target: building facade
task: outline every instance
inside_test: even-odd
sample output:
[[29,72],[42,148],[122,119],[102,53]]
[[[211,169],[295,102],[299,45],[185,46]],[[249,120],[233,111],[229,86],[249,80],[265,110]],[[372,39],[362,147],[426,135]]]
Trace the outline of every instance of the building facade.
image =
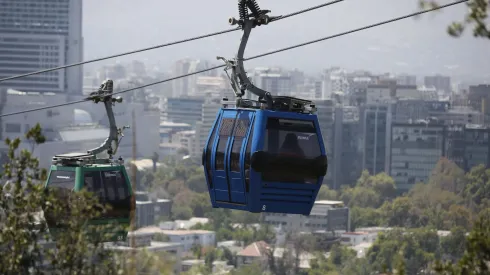
[[[73,63],[81,62],[83,58],[82,13],[82,0],[61,0],[57,1],[49,0],[29,1],[7,0],[0,0],[0,79],[12,76]],[[57,93],[82,94],[83,69],[81,65],[71,68],[44,73],[7,81],[0,83],[0,87],[5,87],[27,92],[53,92]]]

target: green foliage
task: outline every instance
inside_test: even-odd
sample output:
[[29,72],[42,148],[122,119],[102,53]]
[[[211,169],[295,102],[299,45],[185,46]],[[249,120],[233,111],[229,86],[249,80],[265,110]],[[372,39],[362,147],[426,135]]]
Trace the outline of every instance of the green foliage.
[[[485,38],[490,39],[490,28],[487,24],[488,20],[487,21],[488,14],[489,4],[488,0],[470,0],[466,3],[468,10],[463,21],[456,21],[450,24],[447,28],[448,34],[454,37],[459,37],[463,34],[464,30],[468,27],[472,27],[472,32],[474,37],[481,38]],[[419,0],[420,5],[422,9],[437,7],[438,5],[438,1],[426,0]]]
[[[131,269],[124,268],[131,265],[130,258],[121,254],[117,254],[105,248],[100,238],[109,230],[119,229],[116,224],[108,227],[89,225],[88,221],[98,218],[108,209],[99,203],[93,195],[86,192],[51,192],[54,190],[43,190],[47,172],[38,168],[39,161],[27,150],[19,150],[21,139],[12,140],[6,139],[6,144],[9,148],[8,153],[9,161],[5,164],[0,186],[0,249],[3,253],[0,259],[0,274],[43,274],[49,270],[55,274],[127,274]],[[161,265],[167,261],[155,261],[154,256],[148,254],[140,255],[137,268],[147,270],[151,269],[167,275],[170,267]],[[36,145],[43,143],[45,139],[41,134],[41,127],[37,125],[26,133],[25,138],[32,146],[30,150],[34,150]],[[50,225],[61,225],[64,229],[48,231],[46,220],[50,221]]]
[[377,175],[369,175],[369,172],[365,170],[361,175],[354,188],[350,188],[348,187],[343,189],[340,198],[350,207],[359,207],[364,208],[369,207],[378,208],[386,200],[392,199],[396,194],[395,184],[392,178],[385,173],[381,173]]
[[[457,263],[448,262],[444,263],[438,262],[436,264],[435,270],[440,274],[454,275],[459,274],[477,275],[490,274],[490,216],[486,215],[481,215],[464,243],[465,249],[461,258]],[[458,239],[462,238],[458,235]]]
[[[490,196],[488,189],[490,171],[478,166],[466,174],[452,162],[443,158],[437,163],[428,182],[416,184],[407,194],[399,196],[393,179],[385,174],[371,175],[365,170],[355,184],[337,191],[328,189],[326,185],[322,186],[317,199],[343,200],[351,209],[351,229],[373,226],[407,227],[409,234],[402,234],[403,230],[396,230],[384,234],[368,252],[365,259],[356,258],[353,251],[334,246],[328,259],[319,253],[316,260],[312,260],[312,268],[308,274],[340,274],[365,275],[385,269],[400,274],[415,274],[421,270],[431,268],[437,259],[449,259],[456,260],[463,257],[462,250],[465,244],[465,233],[473,228],[474,217],[485,213],[490,214]],[[194,164],[172,159],[166,162],[156,173],[152,173],[153,181],[151,185],[154,190],[163,190],[174,202],[172,212],[173,218],[187,219],[193,216],[210,218],[210,224],[196,225],[195,229],[215,230],[218,241],[227,240],[237,240],[245,246],[253,242],[263,240],[270,244],[274,242],[274,235],[271,229],[263,225],[258,231],[250,224],[259,223],[261,219],[259,214],[223,209],[215,209],[211,207],[202,168]],[[269,269],[272,274],[299,273],[297,256],[289,251],[280,258],[269,258]],[[309,252],[326,248],[318,246],[318,242],[294,240],[292,247]],[[229,251],[222,250],[222,257],[206,256],[225,259],[228,263],[234,263],[234,258]],[[438,237],[435,230],[452,230],[448,237]],[[205,254],[194,254],[199,258],[206,258]],[[203,267],[200,272],[204,274],[204,269],[209,270]]]
[[249,265],[244,265],[240,267],[237,269],[231,271],[230,275],[253,275],[257,274],[258,275],[263,274],[263,271],[261,267],[257,264],[247,264]]
[[403,255],[404,264],[407,268],[407,274],[415,274],[428,268],[430,263],[434,260],[439,251],[439,239],[436,231],[424,229],[412,229],[407,232],[396,229],[385,233],[381,233],[378,238],[368,252],[366,257],[374,270],[382,270],[385,268],[392,272],[399,260],[396,255]]

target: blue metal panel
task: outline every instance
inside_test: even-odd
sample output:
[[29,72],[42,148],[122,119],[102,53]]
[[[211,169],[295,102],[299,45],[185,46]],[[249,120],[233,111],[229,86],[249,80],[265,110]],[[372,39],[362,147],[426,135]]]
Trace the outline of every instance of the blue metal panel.
[[[261,173],[256,172],[250,168],[250,179],[247,193],[245,181],[245,170],[246,156],[248,143],[251,143],[250,154],[264,149],[267,119],[271,117],[296,120],[294,119],[312,121],[315,126],[321,155],[326,155],[318,120],[316,115],[281,112],[265,110],[233,109],[222,109],[217,116],[215,124],[216,130],[215,139],[211,140],[211,131],[207,141],[212,143],[211,169],[213,181],[208,183],[213,207],[243,210],[254,212],[268,212],[285,213],[309,215],[324,177],[319,178],[317,184],[311,184],[288,182],[263,182]],[[234,131],[237,126],[237,119],[245,119],[250,119],[245,141],[241,143],[239,158],[240,172],[231,170],[231,161],[233,149],[233,144],[237,138]],[[233,133],[229,136],[219,136],[223,119],[228,119],[228,127],[233,124]],[[216,162],[220,137],[221,141],[220,148],[224,155],[224,163],[220,163],[222,169],[216,170]],[[206,175],[208,180],[207,170]]]
[[[208,187],[208,189],[211,201],[213,207],[217,207],[216,204],[214,187],[212,174],[214,174],[215,150],[216,146],[215,139],[216,133],[218,133],[218,128],[220,124],[222,113],[221,109],[217,114],[214,122],[212,127],[209,132],[205,146],[203,149],[204,150],[203,155],[203,160],[205,177]],[[209,164],[211,173],[209,173],[207,168]],[[213,131],[215,131],[215,135],[213,137]],[[210,160],[210,163],[207,161]]]
[[[232,164],[231,163],[231,157],[233,152],[234,142],[240,142],[239,155],[239,171],[232,171],[231,166],[232,165],[228,166],[228,173],[231,190],[231,202],[234,203],[245,204],[247,203],[245,191],[245,168],[244,164],[246,149],[247,142],[247,138],[251,129],[253,125],[253,118],[254,112],[247,110],[239,110],[237,116],[234,135],[228,151],[229,158],[228,163]],[[243,121],[247,122],[245,131],[244,136],[240,137],[238,131],[237,131]]]
[[[224,120],[228,119],[233,120],[236,118],[237,112],[236,110],[223,110],[222,116],[220,120],[220,124],[216,134],[214,149],[214,156],[215,160],[213,162],[214,167],[213,168],[213,182],[215,194],[215,201],[229,202],[231,201],[230,186],[228,179],[227,172],[229,164],[227,151],[231,143],[231,138],[229,133],[225,136],[219,135],[226,123],[229,128],[231,126]],[[220,157],[220,151],[224,154],[223,167],[216,167]]]

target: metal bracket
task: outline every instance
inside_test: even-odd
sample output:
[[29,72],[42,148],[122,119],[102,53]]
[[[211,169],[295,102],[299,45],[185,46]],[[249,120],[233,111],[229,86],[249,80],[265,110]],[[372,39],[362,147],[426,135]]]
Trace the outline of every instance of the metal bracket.
[[[256,26],[267,25],[269,22],[278,17],[270,17],[266,14],[271,11],[267,10],[261,11],[255,0],[239,0],[239,7],[240,19],[230,18],[228,22],[232,25],[238,24],[243,29],[243,33],[237,56],[232,60],[228,60],[222,57],[217,57],[218,60],[222,60],[226,63],[225,71],[230,79],[231,85],[237,97],[237,103],[236,107],[242,107],[244,102],[241,98],[245,93],[246,89],[259,97],[259,102],[267,104],[267,109],[273,109],[273,104],[272,95],[268,92],[257,87],[253,84],[247,76],[244,66],[244,54],[248,39],[252,29]],[[252,11],[252,17],[250,17],[247,8]],[[232,69],[231,77],[227,72],[230,68]]]
[[[112,107],[117,103],[120,103],[124,100],[120,97],[113,98],[112,94],[113,92],[113,80],[105,80],[101,85],[97,91],[91,93],[87,99],[97,104],[99,102],[103,102],[105,107],[109,122],[109,129],[110,127],[109,137],[98,147],[87,151],[87,153],[95,156],[100,153],[106,150],[111,160],[114,154],[115,155],[119,146],[122,137],[124,137],[123,132],[126,129],[130,126],[125,126],[121,128],[117,128],[115,118]],[[116,147],[112,148],[112,145],[113,141]]]

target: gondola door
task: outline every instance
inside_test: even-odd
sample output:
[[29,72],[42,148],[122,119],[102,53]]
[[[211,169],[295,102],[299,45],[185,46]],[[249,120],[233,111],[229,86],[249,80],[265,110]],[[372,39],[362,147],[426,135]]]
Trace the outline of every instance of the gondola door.
[[230,145],[228,148],[227,173],[230,186],[230,202],[237,204],[246,204],[245,185],[244,159],[247,143],[247,137],[253,121],[254,112],[243,110],[239,110],[236,119],[233,134]]
[[214,141],[214,150],[215,154],[214,161],[214,169],[215,173],[212,175],[213,179],[213,184],[215,195],[215,200],[219,202],[231,203],[230,185],[228,178],[227,171],[229,163],[227,160],[228,158],[228,153],[237,114],[237,110],[225,110],[223,113],[217,131],[219,132]]

